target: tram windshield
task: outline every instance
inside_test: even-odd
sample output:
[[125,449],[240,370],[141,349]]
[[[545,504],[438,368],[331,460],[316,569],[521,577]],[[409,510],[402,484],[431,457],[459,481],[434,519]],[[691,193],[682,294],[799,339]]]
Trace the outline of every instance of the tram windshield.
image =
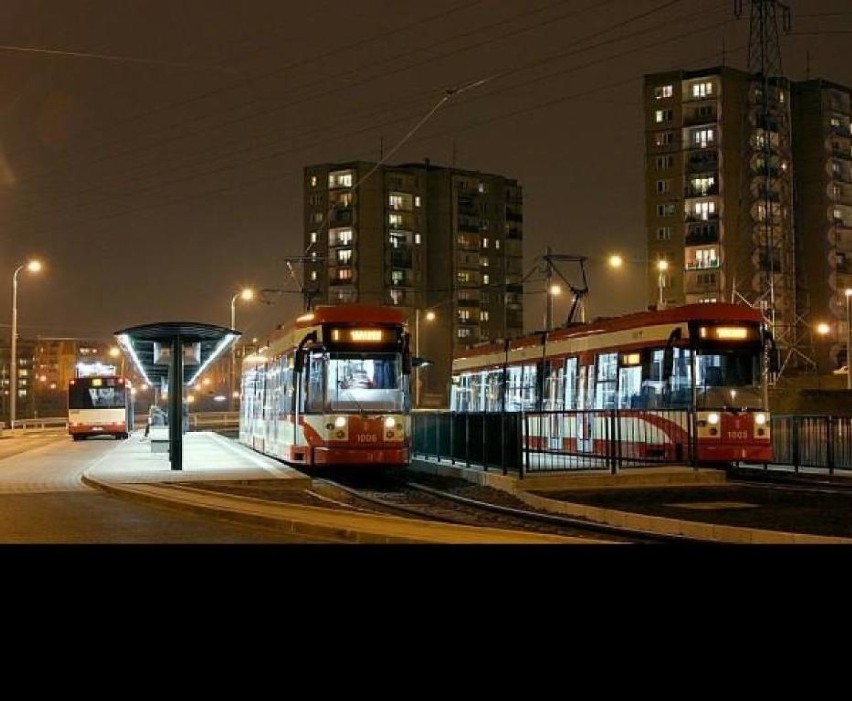
[[697,380],[696,385],[697,407],[722,407],[750,409],[765,408],[761,386],[760,353],[750,349],[739,349],[720,352],[700,352],[697,357]]
[[399,353],[373,354],[368,356],[358,353],[335,353],[328,356],[327,367],[326,400],[326,410],[333,412],[399,412],[407,409],[406,394],[407,383],[402,371],[401,357]]

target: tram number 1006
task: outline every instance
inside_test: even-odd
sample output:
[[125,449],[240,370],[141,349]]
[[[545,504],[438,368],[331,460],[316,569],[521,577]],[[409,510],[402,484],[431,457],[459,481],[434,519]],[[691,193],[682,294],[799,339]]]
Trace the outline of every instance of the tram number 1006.
[[379,438],[376,434],[356,434],[356,443],[373,443],[378,442]]

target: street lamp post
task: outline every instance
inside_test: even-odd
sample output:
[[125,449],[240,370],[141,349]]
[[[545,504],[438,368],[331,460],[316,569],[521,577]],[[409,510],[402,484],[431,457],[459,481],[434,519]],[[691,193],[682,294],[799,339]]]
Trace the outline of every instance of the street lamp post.
[[[419,358],[420,354],[420,315],[421,311],[419,307],[415,309],[415,356]],[[415,408],[419,408],[420,404],[420,391],[422,382],[420,375],[420,365],[416,369],[417,374],[415,380],[415,397],[414,404]],[[431,321],[435,319],[435,313],[431,310],[427,310],[425,316],[427,321]]]
[[852,288],[845,288],[846,304],[846,328],[847,332],[846,347],[847,388],[847,390],[852,390],[852,369],[850,369],[852,357]]
[[32,260],[27,263],[21,265],[16,268],[13,275],[13,290],[12,313],[11,335],[10,352],[10,429],[14,429],[16,414],[17,384],[17,298],[18,274],[21,270],[26,269],[31,272],[37,272],[41,270],[41,262],[37,260]]
[[[236,300],[240,298],[246,301],[250,301],[254,296],[254,291],[248,287],[234,294],[231,300],[230,311],[231,311],[230,328],[235,330],[235,322]],[[234,409],[234,398],[235,389],[234,385],[235,375],[235,343],[232,343],[231,347],[229,375],[229,407],[232,412]]]

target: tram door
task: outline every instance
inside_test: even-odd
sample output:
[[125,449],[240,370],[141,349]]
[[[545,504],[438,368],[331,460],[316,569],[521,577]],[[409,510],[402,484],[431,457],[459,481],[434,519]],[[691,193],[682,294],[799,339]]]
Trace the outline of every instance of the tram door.
[[594,452],[594,435],[593,414],[595,371],[595,364],[585,364],[580,367],[578,392],[577,435],[577,452]]

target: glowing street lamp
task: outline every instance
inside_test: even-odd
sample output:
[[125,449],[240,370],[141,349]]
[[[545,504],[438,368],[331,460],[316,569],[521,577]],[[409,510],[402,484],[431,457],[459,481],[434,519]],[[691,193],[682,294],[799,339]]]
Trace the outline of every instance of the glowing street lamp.
[[14,429],[16,415],[17,383],[17,297],[18,275],[21,270],[25,269],[30,272],[37,273],[42,269],[42,265],[40,261],[34,259],[17,267],[14,272],[13,277],[13,291],[10,358],[10,428]]
[[[245,301],[251,301],[254,297],[254,291],[249,288],[245,288],[233,295],[230,308],[231,312],[231,329],[235,329],[235,320],[236,300],[240,298]],[[234,385],[235,377],[235,343],[232,343],[231,348],[230,368],[229,377],[229,386],[231,399],[230,402],[230,410],[233,411],[234,407],[235,389]]]

